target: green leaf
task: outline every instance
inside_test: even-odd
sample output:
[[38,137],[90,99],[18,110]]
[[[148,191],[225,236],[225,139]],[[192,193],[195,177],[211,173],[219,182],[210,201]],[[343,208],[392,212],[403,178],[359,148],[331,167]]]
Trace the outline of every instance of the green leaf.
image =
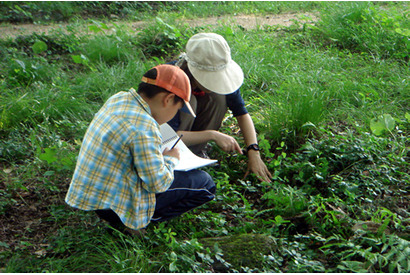
[[393,117],[389,114],[385,114],[380,116],[376,119],[372,119],[370,122],[370,126],[372,133],[378,136],[382,135],[385,131],[391,131],[394,129],[395,125],[395,121]]
[[282,216],[279,215],[275,217],[275,224],[277,225],[281,225],[285,223],[289,223],[291,221],[283,219]]
[[39,159],[47,161],[48,164],[50,164],[56,161],[57,161],[56,153],[57,155],[57,153],[55,148],[45,148],[44,150],[45,152],[39,155]]
[[46,171],[44,174],[44,176],[51,176],[55,174],[55,171]]
[[374,119],[372,119],[370,123],[370,127],[373,134],[377,136],[378,136],[382,135],[385,129],[385,128],[382,122],[378,120]]
[[168,24],[164,22],[161,18],[157,17],[156,16],[156,20],[161,24],[162,24],[170,29],[174,30],[175,28]]
[[92,23],[99,28],[100,28],[100,30],[104,29],[106,30],[110,29],[109,28],[105,23],[93,20],[91,20]]
[[82,63],[82,59],[81,59],[80,55],[71,55],[72,58],[75,63],[80,64]]
[[104,23],[100,22],[92,20],[91,20],[94,25],[91,25],[87,28],[90,28],[88,29],[95,33],[101,32],[103,29],[107,30],[110,28]]
[[395,32],[404,36],[410,36],[410,29],[405,29],[397,28],[396,27]]
[[405,117],[406,118],[409,123],[410,121],[410,113],[406,112]]
[[393,117],[389,114],[386,114],[382,116],[382,118],[386,126],[387,130],[392,131],[394,129],[395,125],[395,121]]
[[15,60],[17,64],[19,64],[21,68],[25,71],[26,67],[25,63],[23,61],[19,60]]
[[316,128],[316,125],[311,122],[307,122],[303,124],[302,127],[309,127]]
[[178,268],[175,262],[171,262],[173,263],[170,263],[169,267],[169,271],[171,272],[175,272],[178,271]]
[[38,54],[47,50],[48,48],[47,44],[45,42],[41,41],[36,41],[32,46],[33,52],[36,54]]
[[76,64],[81,64],[86,65],[88,64],[88,60],[87,57],[82,54],[80,55],[71,55],[71,56],[73,60]]
[[88,29],[95,33],[97,33],[103,30],[99,27],[94,25],[91,25],[87,28],[90,28]]
[[363,262],[353,261],[342,261],[340,265],[338,265],[338,269],[339,268],[346,271],[362,273],[366,273],[368,272],[366,268],[365,269],[365,265]]

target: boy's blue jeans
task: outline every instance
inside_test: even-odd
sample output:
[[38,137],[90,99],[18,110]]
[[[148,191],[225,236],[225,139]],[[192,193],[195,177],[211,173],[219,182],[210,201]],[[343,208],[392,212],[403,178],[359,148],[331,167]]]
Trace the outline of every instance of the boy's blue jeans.
[[[195,169],[187,172],[175,171],[174,174],[174,181],[168,190],[162,193],[156,194],[156,206],[153,218],[152,217],[151,222],[159,222],[167,220],[180,215],[205,203],[212,200],[215,197],[216,187],[210,175],[204,171]],[[109,222],[112,227],[122,232],[125,227],[116,213],[110,209],[105,209],[95,211],[99,217]]]
[[215,196],[216,186],[209,174],[201,170],[195,169],[187,172],[175,171],[174,174],[174,181],[168,190],[162,193],[156,194],[156,206],[153,218],[150,220],[153,222],[158,222],[167,220],[180,215],[205,203],[212,200]]

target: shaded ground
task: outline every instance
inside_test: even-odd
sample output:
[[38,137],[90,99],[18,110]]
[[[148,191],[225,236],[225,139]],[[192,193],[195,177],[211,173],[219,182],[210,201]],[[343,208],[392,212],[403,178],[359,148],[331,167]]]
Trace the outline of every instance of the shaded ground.
[[[63,205],[65,194],[69,184],[69,178],[62,178],[56,179],[55,186],[52,192],[45,186],[44,182],[36,181],[25,184],[24,189],[19,190],[12,188],[8,189],[6,185],[12,185],[16,175],[9,169],[3,168],[1,172],[3,178],[0,182],[0,190],[5,190],[14,202],[13,206],[7,206],[0,214],[0,251],[8,250],[11,252],[18,248],[29,246],[34,254],[39,253],[48,246],[46,239],[60,226],[55,221],[52,214],[54,205]],[[0,261],[0,268],[2,263]]]

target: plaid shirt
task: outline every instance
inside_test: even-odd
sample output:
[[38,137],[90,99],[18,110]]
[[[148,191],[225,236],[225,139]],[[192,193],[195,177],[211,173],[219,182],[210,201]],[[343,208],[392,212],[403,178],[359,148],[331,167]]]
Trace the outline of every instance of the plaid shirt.
[[148,104],[138,95],[133,88],[126,92],[120,92],[110,98],[95,116],[84,137],[74,173],[65,201],[72,206],[84,210],[113,209],[125,225],[133,229],[141,228],[147,225],[150,221],[155,209],[155,193],[166,192],[173,180],[173,169],[177,163],[178,159],[168,156],[163,156],[161,150],[161,137],[158,124],[152,117]]

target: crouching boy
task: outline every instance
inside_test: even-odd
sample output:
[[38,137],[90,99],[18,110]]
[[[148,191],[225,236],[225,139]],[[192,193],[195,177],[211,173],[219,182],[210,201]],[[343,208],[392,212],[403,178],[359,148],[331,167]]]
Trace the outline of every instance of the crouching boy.
[[174,172],[174,168],[179,160],[178,148],[161,152],[161,137],[159,126],[174,117],[177,112],[185,104],[193,116],[195,115],[189,104],[191,87],[187,75],[178,67],[170,65],[159,65],[145,73],[137,91],[131,88],[128,92],[120,92],[110,97],[95,116],[85,134],[71,183],[65,200],[70,206],[84,210],[93,210],[103,219],[109,222],[111,226],[120,231],[129,231],[144,228],[152,221],[163,221],[183,213],[213,199],[215,192],[215,183],[205,171],[193,170],[186,172]]

